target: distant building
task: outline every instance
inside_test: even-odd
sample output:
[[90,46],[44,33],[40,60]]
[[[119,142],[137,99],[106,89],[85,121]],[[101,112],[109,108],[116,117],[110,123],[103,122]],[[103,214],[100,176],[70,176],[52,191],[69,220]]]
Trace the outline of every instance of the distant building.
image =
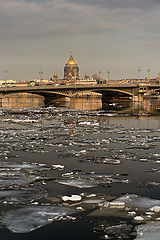
[[71,52],[70,57],[66,62],[64,69],[64,79],[67,80],[78,80],[79,78],[79,69],[78,65],[76,61],[73,57],[72,53]]
[[160,83],[160,73],[158,73],[158,76],[156,78],[156,83]]
[[78,79],[80,80],[76,81],[76,85],[93,85],[97,84],[97,81],[94,79]]
[[7,80],[6,81],[4,80],[0,80],[0,85],[11,85],[16,83],[16,81],[11,79]]
[[53,82],[55,82],[56,83],[58,79],[58,75],[59,74],[55,73],[53,75]]
[[66,63],[64,67],[64,78],[62,79],[58,79],[58,75],[55,73],[53,74],[52,83],[52,84],[65,85],[70,85],[75,84],[77,85],[82,84],[80,85],[87,84],[97,84],[97,80],[95,78],[91,77],[90,77],[88,73],[85,74],[83,79],[80,79],[79,74],[79,67],[76,60],[73,57],[72,53],[71,53],[69,58],[66,62]]

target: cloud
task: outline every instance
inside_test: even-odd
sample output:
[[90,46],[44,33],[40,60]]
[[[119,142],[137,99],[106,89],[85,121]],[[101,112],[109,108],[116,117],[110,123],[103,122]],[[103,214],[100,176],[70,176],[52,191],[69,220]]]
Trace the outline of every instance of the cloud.
[[100,6],[104,8],[111,8],[109,9],[118,8],[125,9],[125,8],[142,9],[152,8],[160,4],[159,0],[66,0],[67,2],[80,4],[84,5],[88,5],[93,6],[93,5]]
[[[158,30],[160,23],[160,5],[159,0],[0,0],[0,45],[1,59],[5,60],[7,65],[9,60],[11,65],[17,61],[17,65],[24,61],[24,65],[30,63],[30,58],[35,59],[30,64],[39,68],[40,61],[46,61],[43,59],[49,59],[47,66],[51,68],[52,55],[57,53],[55,64],[56,67],[58,56],[64,56],[64,52],[74,48],[77,52],[82,54],[85,60],[88,69],[87,61],[93,63],[93,68],[97,68],[94,64],[94,55],[98,59],[102,59],[103,64],[107,64],[107,61],[113,61],[113,66],[117,60],[117,66],[120,64],[125,52],[129,59],[127,63],[129,66],[130,56],[137,56],[139,51],[143,50],[141,56],[149,46],[151,54],[159,45],[160,34]],[[18,59],[17,52],[20,54]],[[100,60],[97,64],[101,65]],[[108,58],[109,55],[113,57]],[[132,65],[134,60],[133,58]]]
[[[83,4],[83,1],[61,0],[49,1],[35,0],[0,0],[0,39],[21,37],[28,38],[36,38],[55,35],[55,37],[68,34],[77,34],[98,33],[106,31],[111,31],[119,29],[127,29],[129,25],[133,25],[139,14],[138,10],[133,9],[129,8],[125,9],[121,8],[103,8],[103,3],[104,5],[106,1],[100,0],[98,5],[97,1],[93,1],[93,5],[89,5],[90,1],[85,1]],[[111,1],[107,1],[108,3]]]

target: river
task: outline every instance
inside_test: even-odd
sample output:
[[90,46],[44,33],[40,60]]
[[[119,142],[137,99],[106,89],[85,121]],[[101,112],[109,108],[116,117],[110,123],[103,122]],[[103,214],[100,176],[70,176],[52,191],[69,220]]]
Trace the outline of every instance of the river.
[[35,99],[28,101],[33,104],[26,105],[21,101],[17,104],[11,100],[7,100],[0,109],[0,188],[1,225],[0,234],[1,238],[6,240],[37,239],[81,239],[85,240],[110,239],[127,239],[146,240],[151,239],[155,240],[159,239],[160,229],[160,128],[160,101],[154,100],[146,100],[142,103],[121,102],[117,103],[102,103],[101,98],[91,98],[59,99],[51,105],[45,105],[40,101]]

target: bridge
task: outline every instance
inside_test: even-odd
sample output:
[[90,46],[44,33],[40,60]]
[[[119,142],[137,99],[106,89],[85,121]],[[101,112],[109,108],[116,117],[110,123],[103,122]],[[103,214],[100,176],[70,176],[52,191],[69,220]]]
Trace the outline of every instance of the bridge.
[[44,96],[45,100],[45,101],[49,101],[57,97],[70,97],[68,98],[74,97],[78,94],[85,92],[91,92],[103,94],[102,95],[103,98],[112,98],[125,99],[129,99],[132,101],[142,101],[144,94],[147,93],[155,91],[159,91],[160,93],[160,86],[159,84],[153,85],[143,83],[143,84],[133,83],[135,84],[124,84],[116,83],[118,84],[113,83],[115,84],[107,84],[85,85],[80,85],[76,84],[70,85],[57,85],[59,86],[51,85],[32,86],[20,87],[10,87],[8,86],[0,88],[0,96],[1,98],[5,96],[6,95],[16,93],[29,93]]

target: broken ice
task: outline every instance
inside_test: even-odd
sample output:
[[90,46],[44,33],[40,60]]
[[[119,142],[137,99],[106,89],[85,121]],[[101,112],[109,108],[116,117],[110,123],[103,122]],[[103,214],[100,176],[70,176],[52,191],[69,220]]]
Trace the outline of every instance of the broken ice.
[[10,189],[5,189],[0,191],[0,201],[1,203],[10,204],[27,204],[36,200],[46,197],[47,195],[46,191],[42,189],[38,188],[34,188],[28,187],[30,188],[13,188],[9,190]]
[[65,201],[74,201],[72,202],[76,201],[74,202],[78,201],[81,201],[82,197],[79,195],[73,195],[69,196],[62,196],[62,200]]
[[157,222],[150,222],[146,224],[140,225],[137,227],[137,236],[135,240],[159,240],[160,238],[160,222],[158,221],[159,222],[155,221]]
[[[153,207],[156,206],[160,206],[160,200],[153,199],[144,197],[141,197],[137,195],[133,194],[127,194],[117,199],[116,200],[116,201],[121,202],[123,202],[129,207],[144,209],[148,209]],[[114,204],[114,201],[113,202]]]
[[9,211],[5,213],[2,219],[3,224],[12,232],[17,233],[27,233],[46,225],[54,220],[58,219],[58,218],[72,214],[75,212],[73,209],[59,206],[34,206],[30,207],[27,207],[20,209]]
[[93,182],[85,180],[81,179],[83,180],[79,180],[73,179],[74,180],[70,179],[70,180],[65,179],[67,180],[63,180],[57,181],[61,184],[66,185],[74,187],[83,188],[91,188],[97,186],[97,184]]

